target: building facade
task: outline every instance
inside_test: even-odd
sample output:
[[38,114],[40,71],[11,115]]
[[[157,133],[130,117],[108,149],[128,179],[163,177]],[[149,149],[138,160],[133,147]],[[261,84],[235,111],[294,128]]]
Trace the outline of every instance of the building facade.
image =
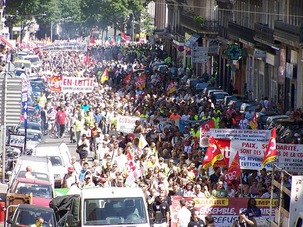
[[[167,29],[172,38],[171,46],[167,49],[177,62],[182,63],[184,67],[194,67],[197,75],[206,72],[210,74],[216,73],[218,85],[226,89],[231,82],[239,94],[247,95],[252,100],[259,100],[263,97],[268,97],[281,105],[285,110],[291,108],[299,108],[303,106],[303,99],[301,89],[303,85],[302,73],[303,49],[303,1],[299,0],[166,0],[167,10]],[[194,44],[203,47],[208,47],[208,58],[202,62],[194,63],[192,59],[194,50],[190,47],[186,47],[186,41],[191,40],[193,36],[197,37]]]

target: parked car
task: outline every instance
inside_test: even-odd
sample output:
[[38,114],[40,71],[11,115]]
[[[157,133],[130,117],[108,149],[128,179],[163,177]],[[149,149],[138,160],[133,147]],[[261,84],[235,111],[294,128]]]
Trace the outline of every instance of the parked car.
[[57,224],[55,214],[53,209],[46,207],[34,205],[26,204],[21,204],[17,205],[13,205],[15,210],[14,211],[12,215],[8,212],[6,213],[6,217],[7,227],[12,227],[29,226],[35,223],[35,218],[38,217],[42,217],[44,221],[44,225],[42,226],[49,227],[57,227]]
[[196,92],[201,92],[202,91],[209,86],[209,84],[204,82],[202,83],[200,83],[200,82],[196,84],[195,89]]
[[274,115],[276,116],[271,116],[266,119],[265,129],[266,128],[267,129],[271,128],[271,126],[275,125],[278,120],[285,119],[289,119],[289,116],[287,115]]
[[10,175],[9,186],[10,184],[11,186],[15,179],[25,177],[27,167],[29,166],[32,167],[32,174],[35,178],[40,180],[49,181],[53,188],[54,188],[54,178],[53,167],[50,161],[47,157],[36,157],[24,155],[20,157],[19,158],[15,166],[15,167]]
[[251,109],[251,112],[254,112],[260,104],[255,102],[246,102],[242,103],[242,104],[240,108],[240,112],[242,113],[246,113],[250,111]]
[[207,97],[209,97],[210,98],[213,94],[215,92],[225,92],[221,89],[215,88],[217,89],[212,89],[208,90]]
[[56,188],[60,188],[63,182],[64,175],[67,173],[68,166],[70,165],[71,155],[71,154],[68,147],[65,143],[60,143],[62,144],[53,144],[55,145],[47,144],[41,144],[37,145],[32,155],[36,157],[48,157],[51,162],[54,175],[55,179],[55,186]]
[[266,123],[268,118],[274,116],[279,115],[276,112],[272,111],[267,111],[263,112],[259,112],[258,111],[257,116],[260,120],[259,120],[261,124],[265,127]]
[[32,194],[32,204],[40,206],[49,207],[49,203],[54,197],[54,192],[52,187],[49,181],[27,178],[16,178],[11,185],[8,190],[8,193],[23,194]]
[[215,92],[211,95],[215,98],[216,102],[216,103],[221,102],[219,101],[223,102],[224,98],[229,95],[228,93],[223,91],[224,92],[220,91],[219,92]]
[[224,101],[223,102],[224,106],[228,106],[234,102],[237,101],[243,101],[245,100],[245,96],[239,95],[229,95],[224,97]]
[[[40,141],[42,140],[42,136],[41,125],[39,123],[33,122],[28,121],[27,124],[27,139],[36,141]],[[16,133],[20,135],[25,135],[25,129],[24,122],[21,122],[16,128]]]

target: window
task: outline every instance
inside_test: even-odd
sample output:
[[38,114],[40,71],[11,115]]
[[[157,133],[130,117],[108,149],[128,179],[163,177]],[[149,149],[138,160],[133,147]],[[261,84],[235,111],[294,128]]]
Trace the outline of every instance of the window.
[[88,199],[84,201],[84,219],[83,221],[84,225],[98,225],[105,224],[103,225],[110,224],[120,225],[131,224],[140,224],[149,222],[147,217],[145,204],[143,198],[139,197],[137,198],[119,198],[97,199]]

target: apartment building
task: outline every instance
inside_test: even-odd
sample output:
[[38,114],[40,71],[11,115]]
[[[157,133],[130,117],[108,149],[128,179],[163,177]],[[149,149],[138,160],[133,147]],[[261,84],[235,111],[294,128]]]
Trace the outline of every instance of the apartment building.
[[[171,44],[168,50],[175,60],[185,67],[194,67],[198,75],[206,72],[210,74],[217,74],[218,85],[226,89],[231,80],[239,94],[245,94],[252,100],[266,97],[280,103],[286,109],[303,107],[303,94],[301,90],[303,86],[303,68],[302,64],[303,58],[303,0],[166,0],[167,8],[167,30],[170,35]],[[186,45],[190,41],[194,41],[195,46],[208,47],[208,58],[202,62],[193,61],[194,47]]]

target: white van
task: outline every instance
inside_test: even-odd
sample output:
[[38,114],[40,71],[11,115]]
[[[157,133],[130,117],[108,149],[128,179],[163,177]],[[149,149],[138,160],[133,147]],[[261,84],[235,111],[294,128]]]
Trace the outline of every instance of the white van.
[[81,214],[82,226],[111,226],[146,227],[150,226],[149,219],[147,211],[147,207],[144,195],[141,188],[123,188],[115,187],[117,188],[88,189],[82,190],[81,203],[83,206],[81,210]]
[[[72,216],[66,219],[68,226],[87,227],[101,226],[116,227],[150,227],[149,219],[147,210],[147,206],[142,189],[138,188],[114,187],[116,188],[92,188],[82,189],[80,196],[80,205],[74,205],[71,207],[69,216]],[[53,200],[63,201],[63,198],[58,197]]]
[[71,154],[68,147],[65,143],[57,144],[57,143],[53,145],[51,144],[41,144],[37,145],[32,155],[36,157],[48,157],[51,162],[54,175],[55,179],[55,186],[56,188],[60,188],[63,181],[64,176],[67,172],[67,170],[70,164],[71,158]]
[[54,182],[54,178],[53,169],[52,165],[50,161],[47,157],[37,157],[23,155],[23,156],[19,157],[19,158],[11,174],[10,180],[9,182],[9,186],[11,186],[14,180],[18,178],[24,178],[25,176],[26,170],[29,165],[33,170],[32,175],[37,179],[42,180],[49,181],[53,188],[54,188],[55,183]]

